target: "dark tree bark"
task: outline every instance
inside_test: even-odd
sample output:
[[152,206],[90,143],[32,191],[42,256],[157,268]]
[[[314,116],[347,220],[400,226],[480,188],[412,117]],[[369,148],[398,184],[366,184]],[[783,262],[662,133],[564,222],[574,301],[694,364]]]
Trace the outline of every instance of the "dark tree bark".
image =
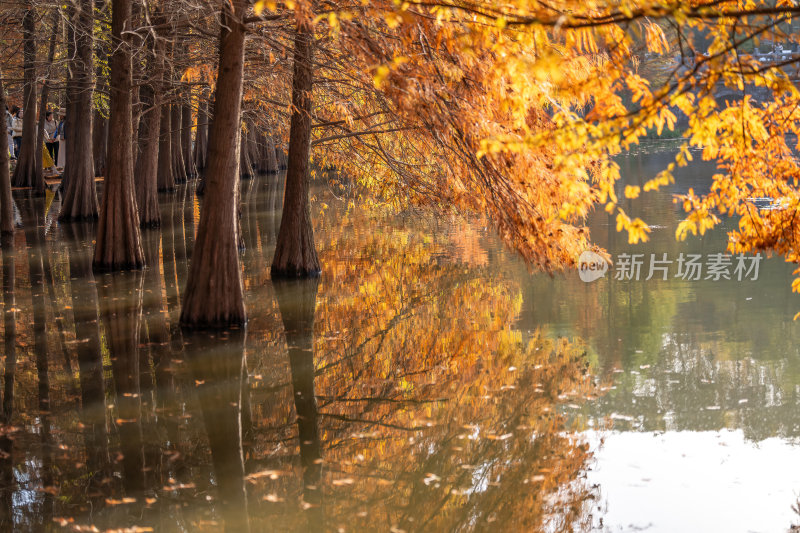
[[205,171],[208,167],[208,153],[211,142],[211,135],[213,128],[215,103],[213,99],[213,95],[210,95],[208,101],[208,124],[207,137],[205,145],[205,157],[206,157],[204,170],[201,174],[197,184],[195,192],[197,196],[203,196],[205,192],[206,182],[206,173]]
[[274,142],[271,136],[266,136],[265,139],[266,161],[266,172],[271,173],[278,173],[279,169],[275,146]]
[[[0,233],[5,234],[12,234],[14,230],[13,213],[13,205],[11,189],[9,162],[9,156],[8,135],[0,135]],[[6,105],[5,90],[3,80],[2,66],[0,66],[0,110],[5,110]]]
[[66,188],[59,217],[60,221],[70,221],[96,219],[98,214],[98,205],[94,179],[92,149],[92,43],[93,5],[91,0],[79,0],[68,5],[69,20],[68,37],[69,76],[67,81],[66,154],[66,161],[63,175]]
[[315,246],[308,194],[310,183],[309,161],[311,138],[311,124],[313,77],[312,67],[313,45],[313,30],[309,16],[298,15],[295,39],[293,85],[292,96],[293,110],[291,118],[288,167],[282,215],[278,238],[271,268],[272,278],[297,278],[319,276],[321,269]]
[[[93,112],[92,144],[93,148],[93,171],[95,177],[106,176],[109,131],[109,119],[97,106]],[[97,59],[97,66],[95,71],[96,91],[103,95],[108,92],[108,80],[102,67],[108,60],[109,49],[106,41],[107,35],[103,30],[103,35],[95,41],[95,52]],[[95,0],[95,11],[97,19],[103,22],[98,27],[104,29],[108,20],[109,0]]]
[[[95,109],[93,113],[92,145],[93,161],[93,176],[100,177],[106,176],[107,162],[107,155],[109,146],[110,124],[109,119],[104,116],[100,110]],[[109,87],[102,87],[106,91]]]
[[313,335],[316,299],[319,282],[318,278],[301,280],[276,280],[273,284],[285,331],[294,392],[294,401],[297,418],[300,452],[304,483],[303,495],[304,501],[311,505],[308,509],[308,531],[323,531],[322,493],[321,476],[322,467],[321,442],[318,424],[318,410],[315,396],[314,379],[315,373],[314,364]]
[[[20,152],[17,157],[17,163],[12,180],[12,184],[17,187],[32,187],[36,192],[44,193],[44,185],[42,167],[42,151],[37,141],[36,122],[36,97],[37,87],[36,76],[35,9],[33,2],[29,1],[22,21],[23,45],[24,82],[23,97],[23,128]],[[37,146],[40,150],[37,156]]]
[[[171,129],[172,125],[170,105],[161,103],[161,110],[160,128],[159,139],[157,177],[158,191],[171,191],[175,189],[175,180],[173,172],[172,157],[172,138]],[[162,83],[162,95],[163,89],[166,83]]]
[[[184,183],[187,181],[186,170],[183,159],[181,128],[182,119],[181,104],[177,101],[171,105],[171,151],[173,175],[175,183]],[[176,93],[176,97],[180,100],[179,93]]]
[[248,149],[249,143],[249,136],[250,134],[246,127],[240,130],[240,174],[242,179],[248,179],[253,177],[253,171]]
[[246,320],[241,273],[238,254],[237,200],[239,184],[239,127],[240,123],[244,54],[245,28],[242,20],[248,4],[245,0],[235,0],[231,3],[223,1],[218,75],[215,99],[215,117],[210,135],[208,168],[206,173],[207,193],[202,209],[183,301],[181,324],[194,327],[221,327],[244,324]]
[[[36,154],[43,154],[44,146],[44,128],[50,89],[50,83],[51,67],[54,61],[60,20],[61,16],[58,10],[54,10],[52,25],[52,30],[48,52],[47,67],[47,73],[41,90],[38,121],[36,131],[41,132],[36,137]],[[38,165],[37,173],[42,177],[34,182],[33,193],[38,196],[44,195],[45,191],[45,186],[43,170],[43,159],[41,156],[35,159]]]
[[142,104],[145,108],[140,121],[139,134],[141,148],[136,162],[135,173],[139,219],[141,227],[159,227],[161,219],[158,201],[158,193],[159,132],[161,122],[160,95],[155,92],[151,86],[145,84],[140,91]]
[[184,170],[187,179],[195,178],[196,173],[194,162],[192,155],[192,128],[193,122],[191,102],[191,92],[187,88],[181,111],[181,139],[182,157],[185,165]]
[[205,170],[207,162],[207,150],[209,119],[209,105],[208,96],[204,90],[199,99],[196,135],[194,151],[194,160],[196,172],[201,173]]
[[93,267],[99,270],[114,270],[137,269],[144,266],[144,256],[141,244],[140,225],[133,180],[133,149],[134,143],[132,127],[132,69],[130,39],[131,0],[112,0],[112,44],[110,96],[110,130],[116,146],[109,152],[107,159],[109,166],[104,185],[104,196],[98,226]]

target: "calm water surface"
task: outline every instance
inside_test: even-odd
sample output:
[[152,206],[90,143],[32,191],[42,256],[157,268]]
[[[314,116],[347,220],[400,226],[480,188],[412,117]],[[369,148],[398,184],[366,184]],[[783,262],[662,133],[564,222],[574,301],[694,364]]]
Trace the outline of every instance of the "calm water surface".
[[[339,187],[318,186],[312,206],[324,275],[317,281],[271,283],[268,272],[278,228],[281,190],[274,175],[242,182],[243,267],[250,321],[246,329],[213,334],[190,333],[178,327],[179,306],[199,210],[191,184],[162,197],[162,228],[143,233],[150,268],[138,273],[92,275],[93,226],[55,223],[60,198],[15,198],[24,228],[15,235],[13,253],[3,254],[3,370],[0,445],[0,526],[3,530],[308,531],[787,531],[800,517],[791,509],[800,494],[800,409],[800,359],[795,315],[800,299],[789,291],[793,269],[778,259],[762,260],[757,280],[685,280],[675,277],[679,255],[724,253],[725,229],[678,244],[673,233],[682,216],[671,194],[707,188],[714,166],[699,162],[681,172],[675,185],[625,206],[654,226],[651,242],[632,247],[604,212],[589,220],[594,239],[617,259],[620,254],[646,254],[640,280],[617,280],[613,269],[603,278],[586,284],[573,272],[553,277],[531,273],[479,222],[415,212],[395,212],[352,204]],[[625,183],[641,184],[671,160],[670,145],[649,145],[620,161]],[[646,280],[650,253],[673,261],[667,278]]]

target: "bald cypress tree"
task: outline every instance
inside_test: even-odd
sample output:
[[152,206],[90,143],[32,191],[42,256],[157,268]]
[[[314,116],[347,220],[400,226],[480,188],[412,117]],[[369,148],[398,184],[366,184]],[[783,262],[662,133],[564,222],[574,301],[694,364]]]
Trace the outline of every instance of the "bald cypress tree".
[[312,124],[313,56],[314,39],[311,13],[298,12],[296,16],[296,29],[294,45],[294,63],[290,133],[286,186],[280,227],[271,270],[272,278],[297,278],[319,276],[321,268],[315,247],[309,200],[310,173],[309,162]]
[[94,168],[92,142],[92,94],[93,90],[92,71],[92,56],[93,4],[92,0],[77,0],[68,4],[67,13],[69,18],[67,56],[70,58],[68,62],[66,131],[66,160],[63,177],[66,186],[59,217],[63,221],[72,221],[98,218],[98,205],[94,179]]
[[182,325],[196,327],[222,327],[244,324],[246,320],[241,272],[238,253],[237,201],[239,184],[240,126],[245,36],[244,16],[248,3],[244,0],[223,1],[221,5],[222,20],[220,38],[218,75],[215,96],[215,117],[211,127],[206,182],[206,191],[184,296],[181,318]]
[[140,225],[133,180],[133,156],[132,83],[132,65],[130,40],[131,0],[112,0],[112,42],[109,128],[116,145],[109,149],[107,157],[108,167],[105,181],[103,202],[98,226],[93,267],[100,270],[136,269],[144,266],[144,256],[141,244]]

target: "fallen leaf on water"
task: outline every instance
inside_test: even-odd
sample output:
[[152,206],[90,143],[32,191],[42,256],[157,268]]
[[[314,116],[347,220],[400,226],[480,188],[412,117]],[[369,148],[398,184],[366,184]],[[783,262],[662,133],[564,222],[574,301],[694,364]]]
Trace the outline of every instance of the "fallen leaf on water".
[[110,498],[106,498],[105,501],[108,505],[116,505],[134,503],[138,500],[135,499],[137,498],[125,497],[120,500]]

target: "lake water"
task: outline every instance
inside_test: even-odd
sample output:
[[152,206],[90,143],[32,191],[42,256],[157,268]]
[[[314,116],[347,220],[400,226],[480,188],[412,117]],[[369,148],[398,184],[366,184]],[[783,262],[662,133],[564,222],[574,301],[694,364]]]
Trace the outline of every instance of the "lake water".
[[[242,182],[243,268],[249,317],[247,329],[210,334],[184,332],[176,323],[199,211],[191,183],[161,197],[162,228],[143,232],[149,268],[135,273],[92,275],[92,225],[55,223],[60,197],[15,198],[24,227],[14,237],[13,253],[3,254],[3,427],[0,436],[0,530],[257,531],[787,531],[800,517],[792,508],[800,495],[800,408],[800,358],[794,314],[800,310],[800,298],[790,292],[793,269],[779,258],[761,259],[758,271],[736,271],[737,257],[724,266],[725,228],[677,243],[673,233],[682,216],[671,195],[709,187],[713,165],[697,162],[677,173],[677,184],[622,206],[652,224],[651,242],[631,246],[602,210],[588,221],[595,241],[610,251],[615,264],[603,278],[586,284],[576,272],[554,275],[530,273],[481,221],[414,211],[397,212],[351,200],[344,186],[317,185],[311,205],[324,275],[317,281],[271,283],[269,269],[280,217],[281,180],[270,175]],[[620,160],[624,184],[641,184],[670,162],[672,145],[652,143]],[[700,279],[677,275],[681,256],[699,255]],[[619,270],[625,255],[642,254],[639,279]],[[653,258],[660,262],[648,281]]]

